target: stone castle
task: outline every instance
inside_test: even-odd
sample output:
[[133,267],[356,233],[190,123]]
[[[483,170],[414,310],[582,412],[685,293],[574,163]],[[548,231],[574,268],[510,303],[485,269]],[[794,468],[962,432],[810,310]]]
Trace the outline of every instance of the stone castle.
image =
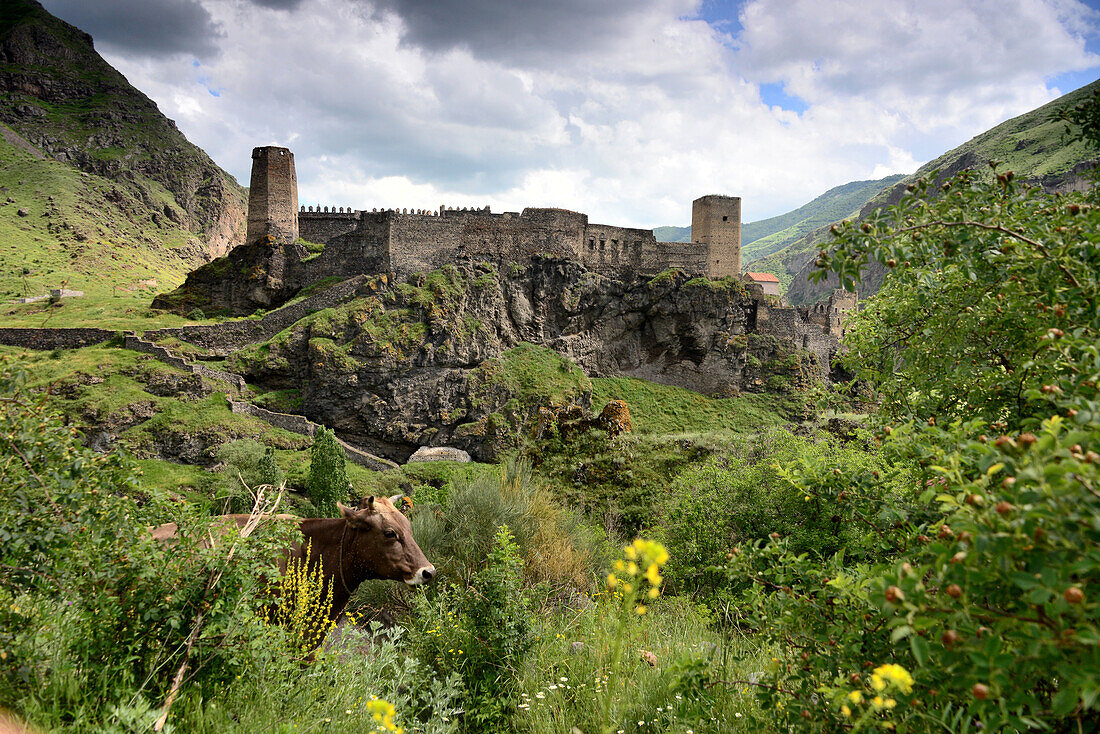
[[489,209],[464,208],[364,210],[341,207],[299,207],[293,154],[287,148],[261,147],[253,149],[246,244],[270,235],[279,243],[291,243],[298,239],[324,246],[324,252],[313,259],[305,278],[387,271],[400,277],[441,267],[464,257],[502,262],[524,260],[535,254],[577,260],[593,271],[618,277],[650,276],[672,267],[689,273],[714,278],[741,275],[741,198],[714,194],[696,199],[692,205],[692,243],[657,242],[651,230],[590,223],[586,214],[561,209],[527,207],[521,212],[492,213]]

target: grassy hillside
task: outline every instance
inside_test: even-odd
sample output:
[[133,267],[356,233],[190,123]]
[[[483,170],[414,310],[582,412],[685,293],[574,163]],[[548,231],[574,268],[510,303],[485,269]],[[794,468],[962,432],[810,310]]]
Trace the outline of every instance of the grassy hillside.
[[29,296],[66,282],[70,288],[96,293],[171,288],[179,283],[187,271],[223,252],[244,233],[245,190],[182,135],[149,98],[134,88],[95,52],[90,36],[50,15],[34,0],[7,0],[0,10],[0,244],[0,296],[23,295],[25,268]]
[[[1012,170],[1019,177],[1053,190],[1065,186],[1075,178],[1074,168],[1080,164],[1097,158],[1097,153],[1080,140],[1071,141],[1066,134],[1066,123],[1051,119],[1058,109],[1080,103],[1100,88],[1100,80],[1023,115],[1011,119],[930,161],[909,177],[881,192],[867,203],[862,212],[898,201],[911,180],[937,172],[940,177],[946,177],[968,168],[975,168],[983,175],[992,176],[986,162],[993,160],[1000,162],[1000,170]],[[786,294],[793,304],[813,303],[837,286],[832,279],[811,285],[806,279],[808,264],[813,254],[828,238],[828,226],[823,226],[761,261],[760,268],[774,273],[791,284]],[[883,272],[872,272],[861,290],[862,296],[876,292],[881,283]]]
[[881,179],[851,182],[831,189],[807,204],[789,213],[765,220],[744,225],[742,233],[742,257],[744,264],[752,263],[782,249],[811,231],[852,215],[877,194],[900,181],[905,176],[900,174]]
[[[97,175],[87,174],[67,164],[28,151],[0,138],[0,296],[7,300],[17,296],[43,294],[63,284],[94,296],[137,294],[179,285],[195,261],[190,233],[131,198],[126,186]],[[162,187],[154,193],[167,200],[170,196]]]
[[[742,229],[742,255],[744,264],[748,264],[779,250],[811,231],[857,212],[861,206],[878,193],[901,180],[904,175],[897,175],[878,180],[852,182],[833,188],[801,207],[776,217],[743,224]],[[657,241],[674,242],[691,242],[691,227],[664,226],[653,229]]]

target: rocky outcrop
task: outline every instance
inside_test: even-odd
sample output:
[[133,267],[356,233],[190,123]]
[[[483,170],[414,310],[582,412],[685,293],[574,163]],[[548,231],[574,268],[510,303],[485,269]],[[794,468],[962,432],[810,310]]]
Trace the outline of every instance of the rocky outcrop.
[[419,446],[452,445],[487,459],[509,443],[539,406],[590,401],[587,376],[632,376],[712,394],[729,395],[743,390],[788,392],[820,378],[837,343],[819,325],[806,322],[795,309],[781,308],[736,279],[708,280],[670,271],[648,281],[623,282],[606,278],[569,260],[535,257],[525,267],[514,263],[501,271],[486,263],[463,263],[395,284],[384,275],[365,280],[355,301],[307,317],[268,341],[242,350],[231,359],[232,369],[268,390],[298,389],[306,415],[376,453],[403,461]]

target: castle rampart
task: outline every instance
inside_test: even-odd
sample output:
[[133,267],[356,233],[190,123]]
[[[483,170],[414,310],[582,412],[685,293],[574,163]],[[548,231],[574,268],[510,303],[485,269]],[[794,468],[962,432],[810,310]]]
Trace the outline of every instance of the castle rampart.
[[284,245],[298,239],[325,246],[321,255],[301,255],[299,264],[290,263],[289,280],[303,286],[316,279],[387,271],[402,276],[452,263],[459,258],[470,257],[502,262],[517,262],[536,254],[571,258],[602,274],[623,278],[651,275],[669,268],[680,268],[691,274],[718,277],[740,274],[740,198],[710,195],[693,202],[693,243],[658,243],[651,230],[590,223],[586,214],[555,208],[526,207],[522,212],[492,213],[490,208],[454,207],[356,210],[346,206],[318,205],[298,206],[293,156],[286,148],[265,147],[254,149],[247,244],[269,234]]

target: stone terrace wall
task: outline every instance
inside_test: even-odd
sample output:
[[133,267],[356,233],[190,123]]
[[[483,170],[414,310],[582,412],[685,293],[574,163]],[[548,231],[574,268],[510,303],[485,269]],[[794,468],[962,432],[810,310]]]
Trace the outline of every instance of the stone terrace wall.
[[223,381],[233,385],[239,390],[244,390],[246,386],[245,380],[240,375],[207,367],[203,365],[192,364],[165,348],[133,335],[127,335],[124,340],[124,348],[131,350],[149,354],[165,363],[185,371],[211,379]]
[[116,336],[120,332],[96,328],[0,328],[0,344],[36,350],[71,349],[84,347],[104,342]]
[[209,351],[212,356],[224,357],[250,344],[266,340],[311,313],[343,303],[355,297],[360,287],[369,280],[368,276],[361,275],[341,282],[317,294],[270,312],[260,319],[225,323],[166,328],[146,331],[145,336],[149,339],[156,340],[172,337],[197,345]]
[[[280,413],[268,410],[250,403],[229,400],[231,412],[255,417],[283,430],[301,435],[313,436],[321,426],[300,415]],[[357,448],[337,438],[337,442],[344,448],[347,458],[355,463],[375,471],[384,471],[399,467],[396,463]]]

